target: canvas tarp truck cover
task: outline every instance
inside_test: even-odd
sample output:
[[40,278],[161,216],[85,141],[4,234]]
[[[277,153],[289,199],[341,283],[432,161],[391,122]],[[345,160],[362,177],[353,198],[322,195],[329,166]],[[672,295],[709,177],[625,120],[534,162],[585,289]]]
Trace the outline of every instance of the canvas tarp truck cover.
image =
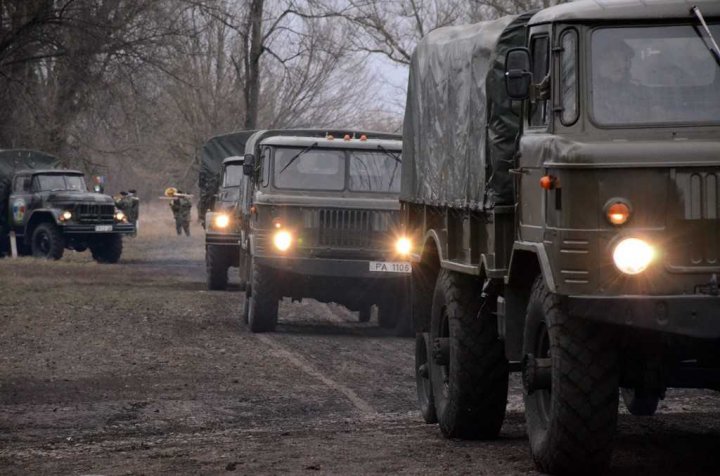
[[243,157],[245,153],[245,147],[248,140],[256,131],[253,130],[249,131],[242,131],[213,137],[204,144],[201,151],[200,160],[199,182],[200,196],[198,206],[201,216],[214,205],[214,196],[218,191],[220,186],[222,165],[224,159],[235,156]]
[[403,167],[401,200],[414,203],[472,209],[476,210],[514,203],[512,179],[509,174],[513,161],[520,122],[505,91],[504,68],[505,54],[510,48],[525,45],[525,25],[532,13],[469,25],[442,28],[432,32],[421,41],[414,52],[411,63],[403,135]]
[[7,231],[7,223],[9,212],[8,200],[11,192],[12,178],[16,171],[27,169],[49,169],[58,167],[60,163],[59,159],[51,155],[37,151],[18,149],[12,150],[0,150],[0,236],[3,236]]

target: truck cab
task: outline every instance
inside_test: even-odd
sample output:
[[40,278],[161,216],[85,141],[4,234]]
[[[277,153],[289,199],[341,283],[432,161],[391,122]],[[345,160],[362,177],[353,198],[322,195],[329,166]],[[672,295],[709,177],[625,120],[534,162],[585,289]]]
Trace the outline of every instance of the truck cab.
[[406,297],[410,267],[406,254],[409,250],[400,226],[399,201],[401,162],[401,142],[399,136],[348,131],[289,131],[260,132],[248,142],[250,152],[245,157],[245,169],[248,181],[242,207],[244,217],[241,242],[247,268],[247,297],[244,315],[252,330],[258,332],[273,330],[276,326],[279,299],[287,297],[297,300],[311,298],[324,302],[336,302],[360,313],[360,321],[369,321],[372,306],[377,305],[379,325],[401,333],[408,313]]

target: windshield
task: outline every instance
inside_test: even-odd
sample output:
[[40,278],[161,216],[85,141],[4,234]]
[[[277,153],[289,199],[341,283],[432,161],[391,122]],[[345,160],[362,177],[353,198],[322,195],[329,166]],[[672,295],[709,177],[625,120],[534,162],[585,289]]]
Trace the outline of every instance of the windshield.
[[52,174],[52,175],[35,175],[36,191],[86,191],[87,189],[84,181],[84,177],[76,175],[66,175],[68,176]]
[[276,148],[274,156],[274,183],[277,188],[294,189],[325,190],[343,190],[345,181],[345,155],[343,151],[333,150],[312,149],[300,154],[305,148]]
[[230,164],[225,167],[225,171],[223,181],[223,187],[237,187],[241,185],[241,181],[243,176],[243,166],[241,162],[237,164]]
[[[592,114],[595,122],[602,125],[689,123],[720,123],[720,67],[705,44],[702,31],[693,26],[677,26],[606,28],[595,30],[592,35]],[[711,24],[710,29],[716,37],[720,37],[720,24]]]
[[386,192],[400,192],[400,176],[401,170],[400,159],[400,152],[394,151],[363,151],[359,150],[350,152],[349,173],[349,189],[355,191]]

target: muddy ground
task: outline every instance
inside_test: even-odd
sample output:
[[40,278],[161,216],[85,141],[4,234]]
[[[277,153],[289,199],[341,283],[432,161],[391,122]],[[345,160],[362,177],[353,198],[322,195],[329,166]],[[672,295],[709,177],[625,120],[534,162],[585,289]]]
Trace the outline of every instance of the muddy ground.
[[[201,228],[194,227],[192,238],[176,237],[169,217],[162,214],[143,227],[138,238],[127,240],[121,265],[97,265],[87,253],[68,252],[60,262],[43,262],[27,258],[0,260],[0,474],[136,474],[399,473],[511,475],[535,474],[525,433],[520,388],[513,378],[506,421],[499,439],[488,443],[443,440],[436,426],[423,424],[416,409],[413,370],[413,340],[393,337],[379,330],[375,323],[359,324],[356,315],[339,306],[310,302],[281,304],[278,332],[253,336],[238,319],[243,298],[237,287],[227,292],[206,291]],[[632,417],[622,410],[611,472],[616,475],[720,474],[720,398],[710,391],[670,391],[655,418]]]

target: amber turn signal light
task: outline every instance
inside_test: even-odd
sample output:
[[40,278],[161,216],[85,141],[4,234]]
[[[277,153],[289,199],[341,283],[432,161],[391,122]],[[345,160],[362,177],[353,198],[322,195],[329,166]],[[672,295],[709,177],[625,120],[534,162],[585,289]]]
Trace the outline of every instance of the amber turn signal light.
[[630,214],[630,207],[626,203],[620,202],[616,202],[607,207],[607,218],[610,223],[614,225],[621,225],[627,222],[629,218]]
[[546,190],[550,190],[556,188],[557,188],[557,178],[553,176],[548,175],[544,176],[540,179],[540,187]]

